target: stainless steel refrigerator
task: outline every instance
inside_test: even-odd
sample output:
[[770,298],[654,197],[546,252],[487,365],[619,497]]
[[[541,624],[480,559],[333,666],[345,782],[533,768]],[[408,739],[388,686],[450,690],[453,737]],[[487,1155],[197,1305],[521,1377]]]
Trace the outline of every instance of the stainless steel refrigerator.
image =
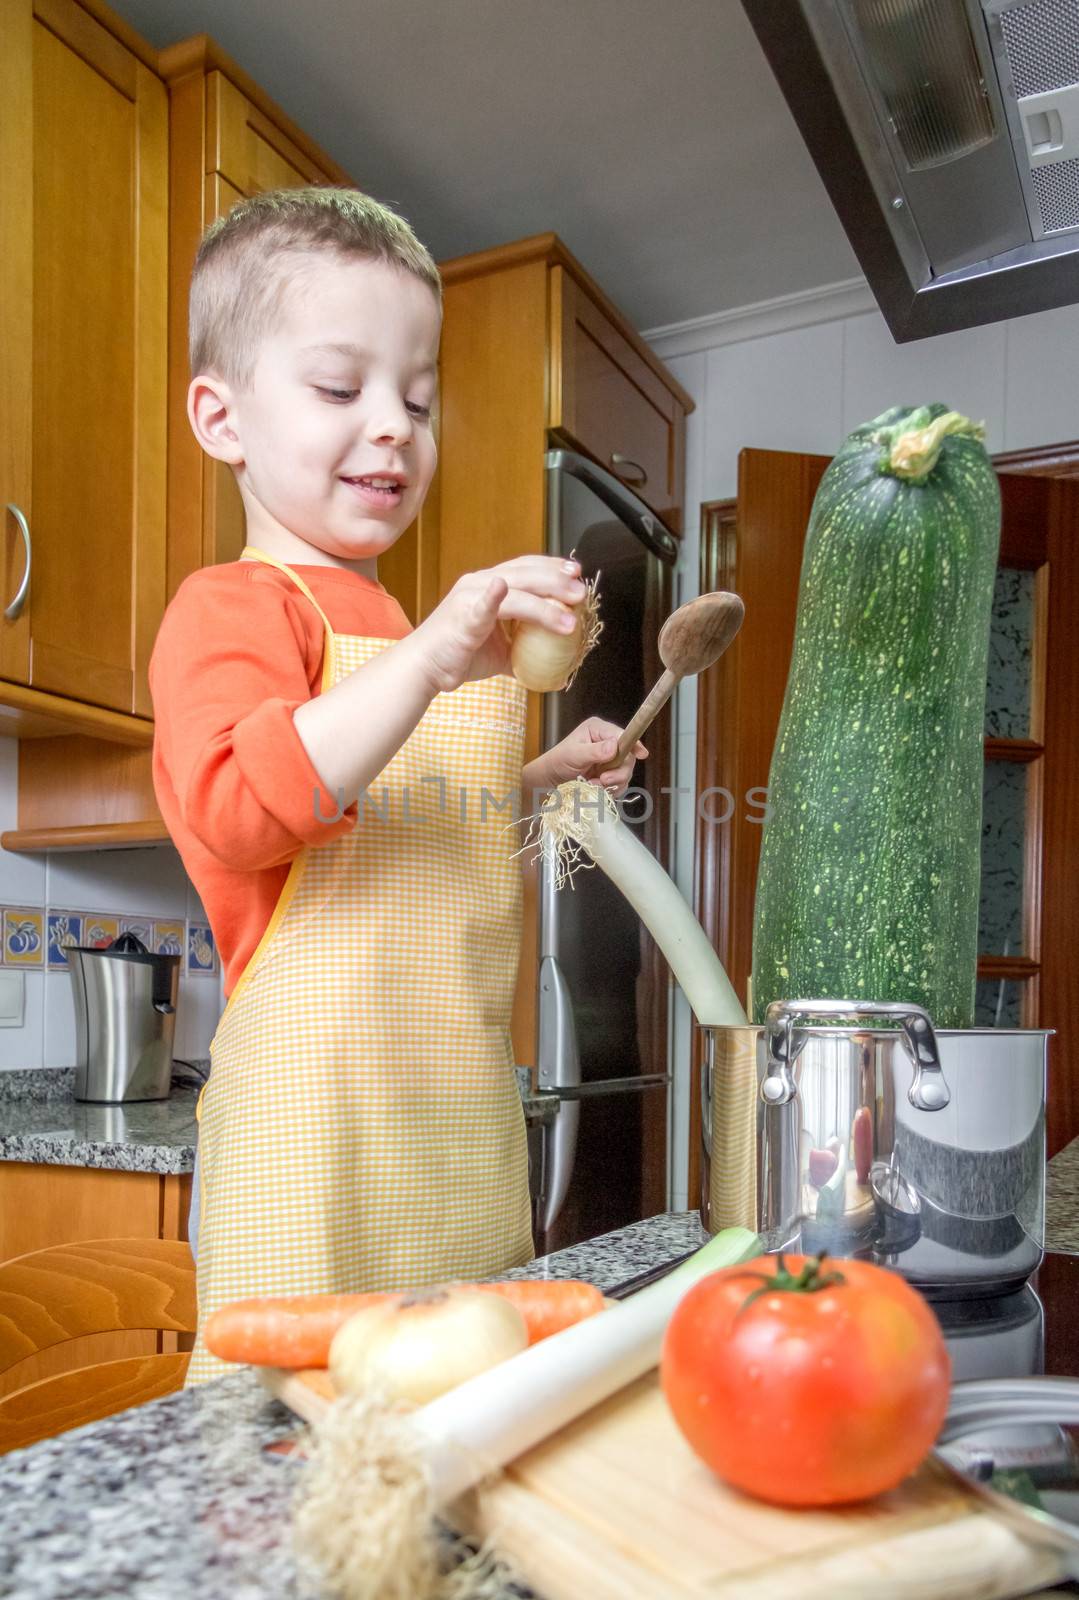
[[[577,872],[571,885],[556,892],[551,867],[541,861],[539,894],[538,1089],[558,1098],[558,1113],[545,1131],[540,1172],[534,1179],[537,1250],[558,1248],[664,1210],[667,1191],[668,1050],[666,966],[639,918],[603,872],[596,868]],[[658,633],[672,606],[676,540],[655,514],[621,481],[581,456],[555,449],[546,456],[548,551],[560,555],[576,554],[586,578],[598,574],[603,633],[568,691],[544,696],[544,748],[550,747],[588,715],[600,715],[624,727],[662,670],[657,651]],[[669,705],[644,737],[650,758],[637,764],[632,785],[642,795],[624,807],[623,817],[657,858],[668,866],[671,750]]]

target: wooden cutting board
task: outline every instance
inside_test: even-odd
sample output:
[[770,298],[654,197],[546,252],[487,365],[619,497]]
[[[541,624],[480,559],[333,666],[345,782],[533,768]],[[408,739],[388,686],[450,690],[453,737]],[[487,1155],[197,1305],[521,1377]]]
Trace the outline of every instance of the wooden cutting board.
[[[1053,1551],[1031,1546],[932,1460],[897,1490],[862,1506],[835,1511],[782,1511],[729,1490],[691,1453],[671,1419],[653,1371],[511,1465],[499,1480],[454,1508],[449,1519],[470,1535],[488,1536],[545,1600],[809,1600],[1006,1600],[1059,1580],[1063,1566]],[[273,1393],[307,1421],[316,1422],[333,1401],[332,1387],[326,1372],[293,1373],[261,1368],[260,1375]]]

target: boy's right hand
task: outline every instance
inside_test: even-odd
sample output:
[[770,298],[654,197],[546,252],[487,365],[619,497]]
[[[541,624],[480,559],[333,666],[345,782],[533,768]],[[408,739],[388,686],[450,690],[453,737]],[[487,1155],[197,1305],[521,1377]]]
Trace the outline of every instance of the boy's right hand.
[[510,642],[501,624],[515,620],[537,621],[558,636],[572,631],[573,622],[562,608],[579,606],[586,594],[578,561],[546,556],[521,556],[460,577],[445,598],[409,637],[409,647],[417,652],[434,694],[453,690],[464,682],[510,671]]

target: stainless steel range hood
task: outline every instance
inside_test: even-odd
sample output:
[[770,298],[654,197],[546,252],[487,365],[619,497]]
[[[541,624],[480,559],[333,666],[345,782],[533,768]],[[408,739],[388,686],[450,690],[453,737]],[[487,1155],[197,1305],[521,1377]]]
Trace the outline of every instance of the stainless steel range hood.
[[1079,0],[741,0],[896,340],[901,342],[1079,301]]

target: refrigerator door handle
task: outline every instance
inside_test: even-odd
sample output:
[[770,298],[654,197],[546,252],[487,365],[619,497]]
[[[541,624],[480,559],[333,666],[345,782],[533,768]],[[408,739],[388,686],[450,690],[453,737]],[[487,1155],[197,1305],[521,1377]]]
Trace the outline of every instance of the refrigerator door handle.
[[[579,1088],[581,1081],[580,1057],[570,988],[558,960],[557,856],[553,838],[545,835],[540,862],[540,910],[537,1089],[540,1094]],[[552,1226],[564,1205],[575,1163],[580,1111],[578,1103],[559,1104],[557,1117],[544,1131],[543,1181],[535,1218],[537,1230],[544,1233]]]
[[[555,956],[546,954],[541,961],[539,983],[539,1035],[538,1092],[561,1096],[561,1092],[579,1089],[581,1082],[579,1056],[569,987]],[[575,1160],[580,1111],[579,1104],[567,1101],[559,1106],[559,1113],[545,1130],[544,1180],[537,1221],[538,1229],[548,1230],[559,1215],[567,1194]]]
[[538,1098],[556,1100],[563,1105],[590,1098],[637,1093],[668,1085],[672,1082],[672,1074],[649,1074],[623,1078],[598,1080],[583,1084],[546,1089],[541,1086],[538,1091]]
[[[553,481],[562,472],[578,479],[644,544],[647,550],[673,568],[678,558],[678,543],[668,528],[633,492],[626,482],[587,459],[571,451],[557,449],[548,452],[545,458],[546,469]],[[549,551],[553,554],[566,553],[556,515],[549,523]],[[557,494],[549,496],[549,513],[557,510]],[[611,459],[616,466],[622,458],[616,456]]]

